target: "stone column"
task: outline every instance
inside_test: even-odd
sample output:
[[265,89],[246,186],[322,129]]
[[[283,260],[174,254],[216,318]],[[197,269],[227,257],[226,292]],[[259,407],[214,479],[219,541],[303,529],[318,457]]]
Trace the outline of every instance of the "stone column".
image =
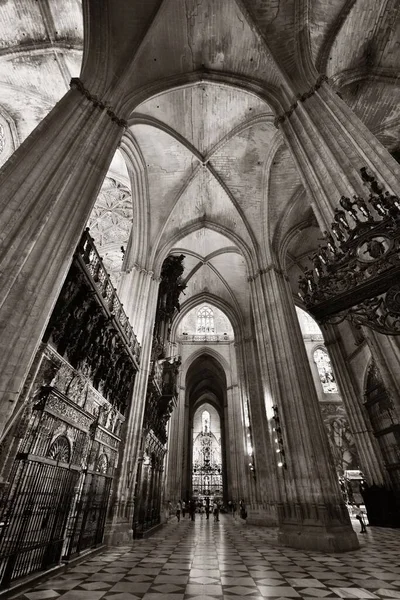
[[[388,191],[400,196],[400,166],[384,147],[324,79],[320,78],[309,91],[298,98],[286,112],[276,118],[276,123],[280,127],[298,168],[322,231],[330,229],[334,208],[338,205],[341,194],[350,197],[354,194],[362,196],[369,196],[369,189],[363,184],[360,174],[360,168],[367,166]],[[400,412],[400,354],[397,342],[392,341],[387,337],[367,330],[366,336],[374,358],[380,370],[387,389],[392,391],[393,400]]]
[[338,205],[341,194],[350,197],[354,194],[364,195],[366,191],[360,176],[360,168],[366,166],[376,174],[377,178],[395,193],[400,195],[400,167],[383,146],[339,96],[335,93],[327,82],[320,78],[314,87],[297,99],[285,113],[277,117],[276,122],[280,126],[288,146],[298,167],[304,184],[314,208],[322,230],[329,230],[331,224],[334,207]]
[[364,327],[364,333],[373,358],[378,368],[384,384],[392,400],[399,419],[400,419],[400,353],[398,336],[386,336],[373,330]]
[[346,354],[340,332],[333,325],[326,325],[322,327],[325,343],[328,350],[334,372],[346,412],[350,427],[361,463],[361,468],[369,485],[373,483],[380,485],[390,483],[377,440],[375,436],[367,413],[363,403],[363,398],[359,393],[353,381],[352,373],[346,360]]
[[282,543],[293,547],[331,552],[343,551],[358,548],[358,540],[351,526],[349,515],[341,494],[310,368],[288,281],[282,272],[272,265],[251,277],[251,285],[257,341],[260,358],[267,415],[272,425],[272,405],[277,406],[280,422],[286,468],[279,469],[280,501],[278,506],[279,538]]
[[178,500],[184,498],[185,491],[182,480],[183,452],[185,431],[184,427],[185,423],[185,388],[180,385],[177,404],[172,413],[170,420],[168,442],[166,476],[165,480],[166,484],[166,500],[176,504]]
[[[134,490],[140,446],[148,380],[149,375],[154,323],[158,292],[159,281],[154,279],[152,272],[141,270],[139,276],[142,280],[140,286],[141,294],[137,296],[135,301],[129,304],[126,297],[120,296],[127,311],[127,315],[131,323],[137,321],[136,313],[141,314],[145,325],[142,330],[142,346],[140,367],[136,376],[131,406],[125,429],[124,442],[120,452],[120,466],[113,510],[114,536],[111,543],[119,543],[131,540],[134,503]],[[126,282],[125,290],[129,295],[129,286]],[[136,279],[137,271],[132,275]]]
[[73,254],[126,124],[86,90],[79,80],[73,80],[71,89],[9,159],[0,172],[0,212],[3,218],[0,239],[0,433],[12,414],[17,399],[69,267]]
[[246,474],[244,466],[244,453],[245,455],[243,424],[241,421],[241,415],[240,406],[236,404],[240,404],[237,383],[227,387],[227,404],[225,414],[225,440],[226,444],[227,472],[229,476],[228,490],[230,491],[232,498],[228,498],[236,501],[242,497],[247,496],[247,487]]
[[244,363],[242,378],[247,384],[255,467],[254,498],[247,509],[248,515],[247,522],[260,525],[277,525],[277,506],[279,495],[279,489],[277,483],[276,455],[274,453],[269,430],[265,404],[260,377],[259,361],[253,336],[249,337],[242,341],[243,346],[242,359]]

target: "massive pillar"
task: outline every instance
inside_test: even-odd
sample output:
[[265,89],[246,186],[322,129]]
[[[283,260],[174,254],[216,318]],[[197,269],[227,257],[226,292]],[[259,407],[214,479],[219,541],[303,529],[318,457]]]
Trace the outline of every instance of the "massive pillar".
[[[279,491],[277,483],[276,461],[271,442],[265,404],[260,375],[260,367],[254,337],[250,335],[237,343],[240,347],[238,364],[242,367],[239,372],[242,386],[248,392],[244,394],[243,402],[248,402],[251,427],[251,442],[253,446],[254,458],[254,472],[250,470],[250,475],[254,480],[253,485],[254,491],[247,505],[248,523],[262,525],[277,525],[276,509],[279,496]],[[250,463],[247,459],[247,472],[249,473]]]
[[275,417],[279,418],[278,435],[281,439],[280,446],[284,453],[279,454],[284,465],[279,469],[280,502],[278,506],[279,536],[281,542],[293,547],[333,552],[358,548],[358,541],[351,525],[349,516],[343,500],[335,470],[312,376],[289,284],[284,274],[272,265],[255,274],[251,279],[252,297],[257,341],[262,371],[266,409],[272,428],[274,406]]
[[400,419],[400,349],[398,336],[387,336],[364,327],[365,336],[373,358],[378,368],[384,384],[392,400],[399,419]]
[[88,92],[78,80],[73,80],[71,89],[9,159],[0,173],[0,210],[2,217],[2,228],[0,238],[0,433],[11,416],[17,399],[67,272],[73,254],[126,124]]
[[389,481],[379,446],[371,425],[369,417],[363,404],[363,397],[358,391],[353,381],[351,369],[346,361],[346,354],[338,328],[331,325],[323,326],[324,337],[345,409],[360,460],[362,471],[369,485],[375,484],[383,485]]
[[[121,300],[125,300],[124,304],[127,315],[131,323],[138,323],[138,314],[143,321],[140,341],[142,345],[140,368],[136,376],[131,405],[126,425],[123,447],[120,452],[120,463],[118,475],[118,482],[113,505],[113,534],[112,543],[118,543],[130,541],[132,533],[132,524],[135,498],[134,496],[136,473],[138,463],[148,380],[152,347],[154,322],[155,318],[159,281],[155,280],[153,272],[149,272],[144,269],[136,269],[123,274],[124,283],[120,288]],[[129,291],[132,288],[136,290],[133,301],[129,301],[131,295]]]
[[[387,189],[395,194],[400,195],[400,166],[383,146],[339,96],[335,93],[327,82],[321,78],[309,91],[298,98],[286,112],[277,117],[276,122],[280,127],[295,160],[322,231],[330,231],[334,208],[338,205],[341,194],[350,197],[354,195],[369,196],[369,191],[363,183],[360,174],[360,169],[366,166]],[[374,358],[381,372],[386,386],[391,390],[399,412],[400,403],[398,399],[400,388],[399,351],[396,343],[391,342],[383,335],[368,334],[367,339]]]
[[283,134],[297,164],[305,187],[313,204],[322,229],[329,230],[332,219],[334,207],[338,205],[341,194],[350,197],[354,194],[364,195],[367,191],[361,180],[360,168],[367,166],[387,188],[398,194],[400,193],[400,167],[383,146],[339,96],[335,93],[326,81],[320,80],[309,92],[303,95],[284,113],[276,118],[276,123],[280,125]]
[[185,433],[185,387],[180,385],[177,404],[172,413],[169,423],[169,427],[166,474],[165,482],[166,486],[164,498],[166,502],[171,501],[174,507],[179,499],[185,499],[186,484],[183,480],[183,464]]

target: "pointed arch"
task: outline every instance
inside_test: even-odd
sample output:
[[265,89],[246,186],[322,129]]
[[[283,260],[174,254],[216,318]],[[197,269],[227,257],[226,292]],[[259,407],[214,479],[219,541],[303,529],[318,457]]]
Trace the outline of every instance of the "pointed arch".
[[224,300],[208,292],[204,292],[187,299],[180,307],[180,312],[176,314],[171,325],[171,340],[176,342],[176,336],[177,328],[180,322],[190,310],[202,304],[210,304],[218,308],[223,312],[230,322],[234,331],[235,340],[239,340],[242,339],[242,326],[243,324],[238,312]]
[[236,88],[240,90],[251,94],[255,96],[268,104],[277,115],[284,110],[282,94],[278,88],[270,84],[263,81],[245,76],[222,71],[207,70],[201,69],[202,70],[192,71],[167,77],[145,85],[134,91],[126,96],[120,110],[125,114],[131,114],[140,104],[152,98],[165,93],[182,88],[188,87],[194,84],[206,82],[213,84]]

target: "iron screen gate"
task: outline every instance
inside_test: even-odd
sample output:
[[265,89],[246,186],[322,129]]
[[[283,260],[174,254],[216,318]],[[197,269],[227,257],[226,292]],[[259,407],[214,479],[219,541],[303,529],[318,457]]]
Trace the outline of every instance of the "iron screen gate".
[[12,485],[4,502],[0,516],[0,569],[1,587],[7,587],[14,580],[36,571],[46,569],[58,563],[61,557],[66,523],[73,498],[75,486],[79,477],[79,470],[71,468],[67,465],[50,459],[41,459],[28,455],[20,455],[16,460],[12,475]]
[[94,547],[102,542],[110,495],[115,462],[118,454],[119,438],[105,429],[100,423],[100,418],[86,412],[53,387],[42,388],[41,398],[32,409],[32,414],[9,478],[9,485],[0,499],[0,588],[6,588],[15,580],[59,563],[62,558],[68,558],[85,549]]
[[88,472],[85,477],[79,499],[76,508],[75,514],[72,514],[68,525],[65,557],[69,558],[88,548],[92,548],[102,543],[105,523],[107,514],[108,502],[111,490],[112,477],[96,472]]

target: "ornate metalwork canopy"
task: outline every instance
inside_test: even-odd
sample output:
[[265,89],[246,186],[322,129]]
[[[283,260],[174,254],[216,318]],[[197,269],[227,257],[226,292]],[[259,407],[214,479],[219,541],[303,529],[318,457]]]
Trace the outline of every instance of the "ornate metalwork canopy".
[[400,335],[400,199],[384,189],[365,167],[360,170],[362,178],[369,191],[368,199],[353,195],[353,200],[343,195],[340,200],[340,208],[336,208],[334,219],[331,227],[332,235],[324,232],[326,246],[319,246],[318,250],[310,259],[314,267],[305,271],[304,276],[299,279],[300,296],[308,310],[318,322],[336,324],[347,318],[358,327],[366,326],[388,335]]

